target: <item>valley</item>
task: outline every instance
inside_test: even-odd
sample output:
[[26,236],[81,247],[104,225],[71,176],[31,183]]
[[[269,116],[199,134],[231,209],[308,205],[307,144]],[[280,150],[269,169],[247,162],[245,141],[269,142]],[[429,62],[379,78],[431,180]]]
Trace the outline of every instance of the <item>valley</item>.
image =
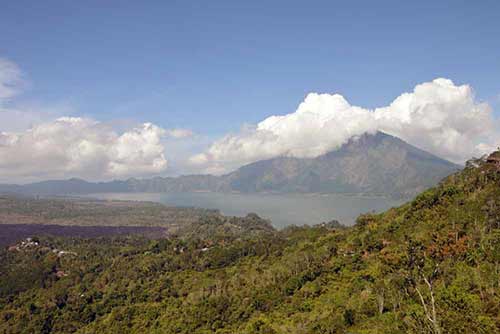
[[[118,333],[284,333],[495,333],[500,329],[499,296],[500,167],[497,163],[500,151],[487,158],[471,161],[464,170],[446,178],[436,186],[418,195],[414,200],[380,214],[366,214],[358,217],[354,226],[346,228],[336,222],[300,227],[290,226],[279,231],[253,213],[243,217],[225,217],[219,214],[204,215],[165,238],[152,239],[141,236],[105,236],[98,238],[67,238],[41,236],[0,252],[0,330],[6,333]],[[4,204],[4,208],[23,213],[25,205]]]
[[500,334],[500,42],[500,1],[92,1],[23,1],[0,1],[0,334]]

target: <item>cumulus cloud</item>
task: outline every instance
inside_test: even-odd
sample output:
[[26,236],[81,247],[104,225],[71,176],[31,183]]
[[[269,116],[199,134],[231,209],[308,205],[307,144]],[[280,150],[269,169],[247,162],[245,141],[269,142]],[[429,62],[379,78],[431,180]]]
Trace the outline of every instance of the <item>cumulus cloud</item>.
[[0,174],[7,179],[30,179],[73,176],[99,178],[119,177],[157,173],[165,170],[167,166],[167,161],[164,155],[164,149],[161,140],[165,133],[163,129],[150,123],[143,124],[120,134],[102,123],[91,119],[76,117],[63,117],[51,122],[46,122],[19,133],[0,132]]
[[96,179],[105,179],[156,174],[165,171],[167,167],[167,160],[164,155],[165,149],[163,138],[168,137],[182,138],[192,134],[189,130],[179,129],[165,130],[151,123],[145,123],[135,127],[129,126],[125,130],[117,131],[107,123],[103,123],[89,118],[75,117],[61,117],[61,115],[76,114],[69,104],[61,103],[45,106],[29,103],[19,103],[17,97],[23,90],[25,83],[22,72],[16,64],[0,57],[0,182],[19,182],[53,178],[80,177]]
[[498,119],[495,119],[491,107],[486,103],[476,101],[473,89],[468,85],[457,86],[450,79],[437,79],[433,81],[417,85],[412,93],[404,93],[393,101],[388,107],[376,109],[373,114],[380,130],[394,134],[419,147],[456,162],[462,162],[474,155],[481,155],[494,149],[500,138],[500,129],[498,125]]
[[281,116],[270,116],[253,127],[244,127],[239,133],[227,135],[216,141],[204,152],[190,157],[190,163],[206,170],[221,173],[250,162],[278,156],[315,157],[338,148],[352,137],[366,133],[373,133],[380,130],[399,137],[416,146],[456,162],[462,162],[473,155],[480,155],[494,148],[500,139],[498,121],[494,118],[490,105],[476,101],[472,88],[467,85],[456,86],[451,80],[439,78],[432,81],[417,85],[411,93],[404,93],[398,97],[388,106],[372,110],[352,105],[340,94],[324,94],[310,93],[294,113]]

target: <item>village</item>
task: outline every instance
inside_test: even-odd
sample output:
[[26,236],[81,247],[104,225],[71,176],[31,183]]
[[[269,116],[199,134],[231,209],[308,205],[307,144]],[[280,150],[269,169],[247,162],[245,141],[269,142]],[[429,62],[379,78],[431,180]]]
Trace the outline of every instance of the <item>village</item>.
[[60,250],[56,248],[52,248],[45,246],[41,246],[40,240],[36,237],[29,237],[25,239],[14,245],[9,246],[7,249],[10,252],[15,252],[31,250],[37,249],[38,250],[45,253],[50,252],[57,254],[58,257],[61,257],[65,255],[70,255],[77,256],[77,253],[75,252]]

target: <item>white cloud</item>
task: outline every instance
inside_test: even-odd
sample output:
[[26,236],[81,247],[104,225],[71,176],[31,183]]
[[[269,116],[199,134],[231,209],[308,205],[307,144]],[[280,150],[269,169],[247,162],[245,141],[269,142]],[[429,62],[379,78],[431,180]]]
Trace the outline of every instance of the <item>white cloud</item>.
[[338,148],[350,138],[366,132],[373,133],[378,130],[384,131],[399,137],[416,146],[457,162],[462,162],[473,155],[479,155],[493,149],[500,139],[500,129],[489,105],[476,101],[472,88],[467,85],[456,86],[451,80],[443,79],[416,85],[413,92],[400,95],[389,106],[372,110],[350,105],[341,95],[310,93],[294,113],[281,116],[270,116],[253,127],[246,127],[236,134],[229,134],[216,141],[203,153],[190,157],[190,164],[213,171],[224,172],[246,163],[282,155],[301,157],[315,157]]
[[188,129],[177,128],[175,129],[171,129],[166,131],[166,134],[171,137],[177,139],[182,139],[191,137],[195,134],[194,133],[193,131]]
[[20,103],[16,97],[22,93],[26,87],[27,83],[21,70],[16,64],[4,58],[0,58],[0,131],[19,131],[24,130],[38,123],[74,113],[74,111],[70,105],[66,103],[59,103],[48,106],[37,103],[29,102],[31,103],[24,102]]
[[146,123],[120,134],[102,123],[94,120],[76,117],[64,117],[51,122],[42,123],[20,133],[0,132],[0,173],[4,179],[15,180],[37,179],[73,176],[95,178],[123,177],[133,175],[142,175],[158,173],[166,170],[167,164],[161,139],[166,134],[164,130],[150,123]]
[[[388,106],[371,110],[352,105],[339,94],[309,94],[294,113],[281,116],[271,116],[254,126],[244,126],[237,134],[229,134],[209,144],[190,130],[178,128],[165,130],[153,124],[146,123],[136,127],[127,124],[119,132],[108,124],[86,118],[60,116],[77,114],[69,105],[63,104],[41,107],[36,105],[20,104],[17,98],[25,85],[23,74],[17,65],[0,57],[0,182],[12,182],[76,176],[97,179],[105,179],[114,177],[143,176],[164,172],[167,167],[166,148],[175,159],[172,164],[175,170],[197,172],[202,169],[206,172],[220,174],[250,162],[282,155],[301,157],[315,157],[339,147],[353,136],[380,130],[392,134],[426,150],[457,162],[461,162],[473,155],[478,155],[493,150],[500,142],[500,120],[495,119],[490,106],[476,100],[472,88],[466,84],[458,86],[448,79],[439,79],[415,86],[413,92],[402,94]],[[190,157],[187,166],[185,162],[189,152],[202,150],[208,147],[204,152]]]
[[4,58],[0,58],[0,108],[2,103],[2,102],[18,94],[21,89],[20,85],[21,86],[23,82],[21,70],[19,68],[16,64]]
[[12,106],[2,109],[0,107],[0,131],[14,132],[23,131],[33,126],[33,125],[56,119],[60,117],[76,114],[76,112],[70,104],[66,103],[53,103],[49,105],[32,104],[27,104]]
[[151,123],[145,123],[136,127],[129,127],[119,132],[107,124],[87,118],[60,116],[76,113],[68,104],[60,104],[42,107],[27,103],[20,104],[14,98],[22,92],[23,80],[21,71],[16,64],[0,58],[0,182],[21,182],[52,178],[82,177],[96,179],[149,175],[165,171],[167,167],[167,160],[164,155],[165,149],[163,138],[167,136],[178,137],[190,136],[188,130],[176,129],[167,131]]
[[480,155],[492,150],[500,138],[500,130],[497,126],[499,121],[494,117],[491,107],[486,103],[476,101],[472,88],[468,85],[457,86],[449,79],[437,79],[433,81],[417,85],[412,93],[404,93],[393,101],[388,107],[376,109],[374,115],[380,129],[398,136],[412,144],[456,162],[462,162],[474,155]]

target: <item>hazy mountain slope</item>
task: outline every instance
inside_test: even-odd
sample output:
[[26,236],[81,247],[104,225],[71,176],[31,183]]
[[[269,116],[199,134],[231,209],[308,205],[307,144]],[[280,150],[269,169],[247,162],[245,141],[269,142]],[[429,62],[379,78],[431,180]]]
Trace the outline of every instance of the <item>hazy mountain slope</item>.
[[248,164],[231,173],[222,176],[204,175],[191,175],[176,177],[157,177],[149,179],[133,179],[100,183],[93,183],[77,179],[58,181],[47,181],[20,186],[12,185],[0,185],[0,192],[11,192],[33,194],[78,194],[106,192],[179,192],[208,191],[227,192],[231,191],[246,192],[302,192],[379,194],[397,196],[411,196],[435,184],[442,178],[459,169],[459,166],[414,147],[395,137],[380,132],[374,135],[364,135],[358,138],[353,138],[339,149],[313,159],[307,159],[288,157],[279,157]]
[[258,162],[245,166],[226,176],[230,181],[231,189],[245,192],[262,191],[291,192],[326,192],[376,193],[394,195],[411,195],[437,183],[440,179],[459,169],[459,166],[414,147],[395,137],[380,132],[374,135],[365,135],[351,140],[339,149],[313,159],[303,159],[282,157]]
[[131,191],[127,181],[96,182],[96,183],[74,178],[67,180],[51,180],[34,183],[23,185],[0,185],[0,192],[7,193],[16,193],[34,195],[51,195],[74,194],[85,194],[103,192],[126,192]]

